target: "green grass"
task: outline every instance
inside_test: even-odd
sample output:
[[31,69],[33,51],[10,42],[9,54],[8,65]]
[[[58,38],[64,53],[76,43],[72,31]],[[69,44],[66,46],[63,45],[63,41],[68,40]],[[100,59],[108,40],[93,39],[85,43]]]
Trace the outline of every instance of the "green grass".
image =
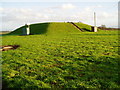
[[[70,24],[68,23],[64,23],[60,22],[62,23],[57,22],[59,23],[53,22],[51,23],[45,23],[31,24],[30,26],[31,34],[47,34],[45,35],[53,34],[57,34],[72,33],[79,32],[79,30],[78,30]],[[8,34],[11,35],[22,35],[22,28],[24,28],[24,26],[21,27],[10,33]]]
[[83,30],[86,31],[91,31],[91,26],[83,23],[74,23]]
[[[19,49],[14,50],[4,51],[2,54],[2,58],[3,58],[2,62],[3,82],[3,87],[14,88],[84,88],[96,88],[100,89],[115,88],[120,88],[118,79],[119,81],[118,72],[119,74],[118,63],[118,31],[110,31],[88,32],[79,32],[79,30],[74,29],[69,23],[58,25],[62,27],[58,27],[57,23],[51,23],[47,29],[47,30],[48,31],[38,35],[21,36],[17,36],[12,35],[8,36],[3,36],[3,40],[2,44],[5,45],[20,45]],[[33,32],[36,34],[38,34],[39,30],[37,24],[36,27]],[[20,31],[15,31],[16,33]],[[43,29],[46,27],[42,27]]]

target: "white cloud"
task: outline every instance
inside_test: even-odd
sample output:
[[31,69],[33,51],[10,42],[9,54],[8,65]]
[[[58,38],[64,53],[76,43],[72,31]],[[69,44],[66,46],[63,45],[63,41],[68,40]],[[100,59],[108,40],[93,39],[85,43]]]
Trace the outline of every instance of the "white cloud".
[[[2,18],[3,30],[8,30],[8,29],[12,30],[17,29],[15,28],[25,24],[26,23],[36,23],[50,21],[81,21],[81,22],[93,25],[94,21],[93,23],[93,17],[94,9],[93,7],[79,8],[76,9],[76,8],[77,7],[72,4],[64,4],[60,6],[58,6],[58,7],[54,9],[55,8],[44,8],[42,11],[38,9],[32,9],[28,8],[24,9],[25,8],[0,8],[0,11],[2,11]],[[98,25],[105,24],[107,26],[116,26],[117,24],[117,15],[118,15],[117,11],[113,12],[113,14],[112,14],[108,12],[102,11],[98,11],[96,12],[97,16],[97,23]],[[96,6],[99,7],[103,7],[101,6]]]
[[92,23],[93,17],[93,10],[90,8],[89,7],[81,9],[79,12],[73,14],[72,17],[77,20],[85,23],[89,23],[92,24],[93,22]]
[[21,9],[15,8],[17,9],[13,8],[8,9],[10,8],[5,8],[7,9],[3,9],[3,15],[2,13],[3,17],[2,15],[3,21],[4,22],[8,21],[6,22],[8,22],[12,20],[13,21],[17,21],[15,20],[19,21],[23,21],[21,20],[25,21],[23,20],[28,19],[29,21],[33,20],[32,21],[37,17],[38,18],[46,18],[48,17],[44,14],[36,11],[34,11],[31,9],[27,9],[19,8]]
[[17,0],[1,0],[4,2],[118,2],[120,0],[83,0],[85,1],[81,0],[19,0],[21,1]]
[[0,7],[0,11],[3,11],[3,8]]
[[103,12],[102,15],[105,19],[106,18],[110,16],[110,14],[106,12]]
[[48,8],[43,11],[46,13],[54,13],[54,11],[50,8]]
[[[99,26],[103,24],[104,24],[108,27],[117,27],[118,23],[118,12],[116,11],[112,12],[98,11],[96,12],[97,22],[98,27]],[[89,25],[94,25],[94,20],[93,22],[94,18],[94,9],[93,9],[89,7],[82,9],[80,12],[73,14],[71,18],[75,18],[73,19],[78,20],[84,23],[91,24]]]
[[62,7],[64,9],[72,9],[76,7],[72,4],[63,4]]
[[70,3],[66,3],[61,5],[50,7],[48,8],[50,9],[54,9],[52,10],[56,9],[60,9],[58,10],[64,9],[65,10],[72,9],[76,8],[76,6]]
[[15,28],[25,24],[26,23],[35,23],[45,21],[49,18],[45,13],[38,12],[31,9],[17,8],[4,8],[4,9],[0,9],[1,10],[2,10],[2,15],[1,14],[0,16],[2,16],[2,26],[2,30],[12,30],[17,29]]
[[104,24],[109,27],[117,27],[118,25],[118,12],[103,12],[105,11],[101,12],[103,11],[97,13],[97,19],[98,25]]
[[98,3],[98,5],[86,6],[92,9],[99,8],[104,8],[104,6],[103,5],[99,5]]

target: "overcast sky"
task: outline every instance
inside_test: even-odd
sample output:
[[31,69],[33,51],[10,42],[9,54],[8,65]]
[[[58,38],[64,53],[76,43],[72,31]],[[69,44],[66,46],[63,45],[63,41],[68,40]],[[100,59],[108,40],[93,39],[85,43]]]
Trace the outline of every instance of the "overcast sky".
[[94,24],[93,19],[93,13],[96,12],[97,16],[97,26],[99,26],[103,24],[107,26],[108,27],[117,27],[118,25],[118,1],[120,0],[84,0],[84,3],[83,0],[44,0],[6,0],[2,0],[0,4],[1,4],[0,11],[0,16],[2,20],[2,25],[0,31],[3,30],[14,30],[19,27],[25,24],[26,23],[32,24],[32,23],[51,22],[64,22],[70,21],[79,22],[79,21],[87,24],[92,25]]

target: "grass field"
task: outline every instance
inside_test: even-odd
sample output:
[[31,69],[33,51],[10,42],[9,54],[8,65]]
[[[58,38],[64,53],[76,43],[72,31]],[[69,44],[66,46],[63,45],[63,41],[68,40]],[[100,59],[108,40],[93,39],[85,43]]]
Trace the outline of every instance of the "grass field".
[[[2,44],[5,45],[20,45],[20,47],[19,48],[15,50],[11,50],[2,52],[2,56],[3,60],[2,61],[3,83],[3,88],[84,88],[96,88],[100,89],[113,88],[120,88],[119,81],[118,72],[119,74],[118,63],[119,58],[118,51],[118,31],[105,31],[101,30],[98,32],[81,32],[77,30],[68,23],[64,24],[64,25],[59,23],[60,27],[56,26],[59,24],[54,23],[50,23],[46,30],[46,24],[36,25],[31,26],[33,35],[25,36],[19,36],[21,33],[20,29],[12,33],[7,36],[3,36],[2,39]],[[90,30],[89,26],[86,30]],[[38,27],[42,27],[39,30]],[[47,31],[42,31],[43,29]]]

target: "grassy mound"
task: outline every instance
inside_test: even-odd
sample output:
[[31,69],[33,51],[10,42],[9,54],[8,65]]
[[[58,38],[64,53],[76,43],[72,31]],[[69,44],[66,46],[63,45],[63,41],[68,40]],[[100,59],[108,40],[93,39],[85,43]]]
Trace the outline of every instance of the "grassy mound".
[[[30,31],[31,29],[30,33],[33,34],[59,34],[62,33],[60,34],[69,33],[79,33],[80,31],[72,25],[70,23],[66,23],[60,22],[62,23],[58,22],[60,23],[56,22],[51,22],[53,23],[43,23],[31,24],[30,27]],[[89,31],[91,31],[91,26],[86,24],[80,23],[74,23],[80,27],[82,27],[82,29]],[[11,35],[22,35],[22,29],[26,26],[23,26],[10,33],[8,34]]]

